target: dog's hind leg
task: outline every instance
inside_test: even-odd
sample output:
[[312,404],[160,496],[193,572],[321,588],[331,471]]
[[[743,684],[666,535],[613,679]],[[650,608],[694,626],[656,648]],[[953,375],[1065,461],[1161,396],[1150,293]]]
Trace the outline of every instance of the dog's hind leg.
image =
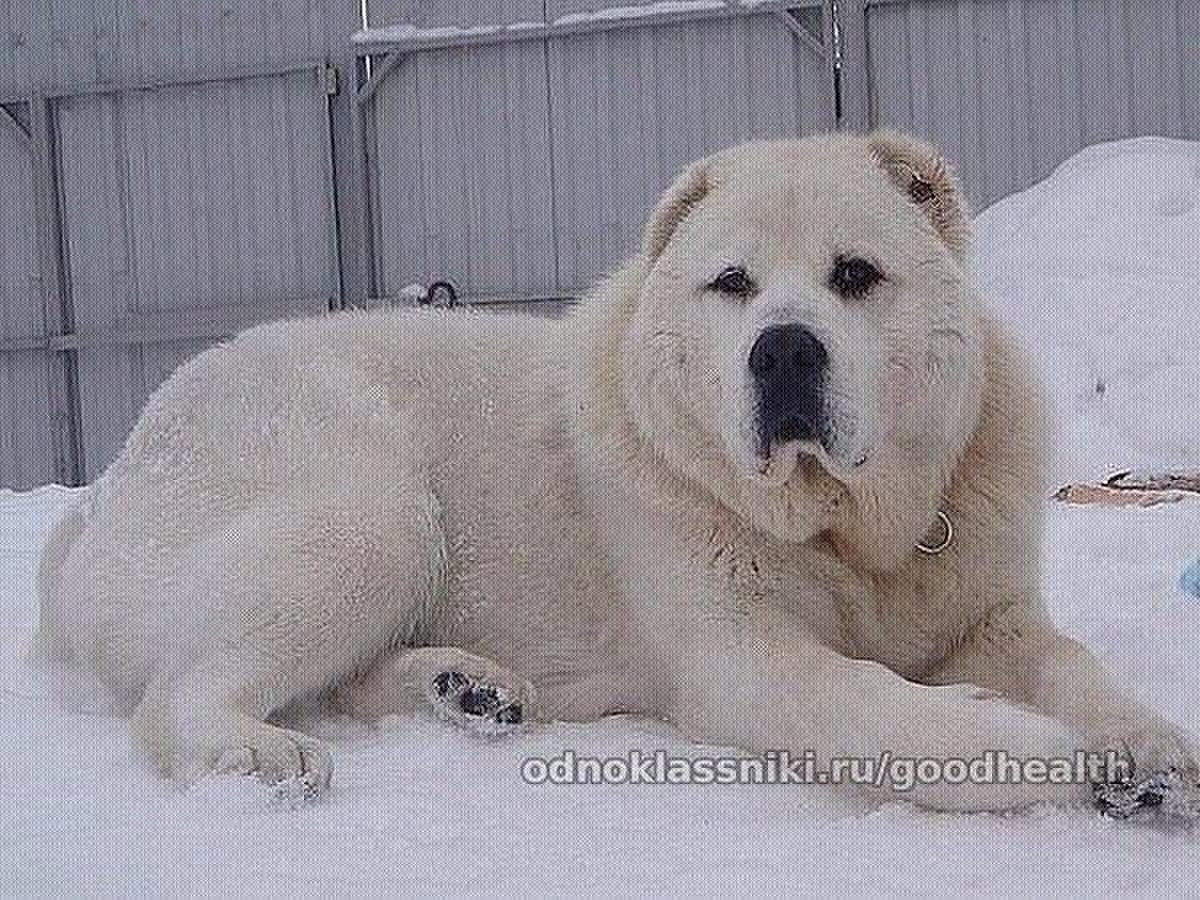
[[58,624],[64,616],[60,607],[59,584],[66,559],[86,526],[85,494],[73,498],[54,527],[42,551],[36,578],[36,590],[40,605],[39,624],[31,650],[31,658],[36,661],[63,660],[70,655],[61,636],[62,629]]
[[[187,783],[212,770],[253,774],[270,783],[296,779],[307,792],[316,793],[328,784],[332,767],[328,753],[313,738],[266,723],[266,718],[298,697],[320,691],[363,669],[424,615],[444,576],[445,548],[436,502],[427,491],[394,486],[374,497],[323,493],[318,500],[299,492],[245,515],[197,548],[189,566],[210,572],[188,589],[218,591],[221,601],[202,648],[195,658],[156,675],[134,714],[134,731],[164,771]],[[186,605],[186,595],[172,601]]]
[[388,714],[403,713],[430,707],[441,717],[472,731],[487,735],[501,735],[536,716],[536,693],[531,683],[491,660],[453,647],[421,647],[401,650],[382,659],[362,677],[338,689],[337,700],[342,709],[357,718],[371,721]]

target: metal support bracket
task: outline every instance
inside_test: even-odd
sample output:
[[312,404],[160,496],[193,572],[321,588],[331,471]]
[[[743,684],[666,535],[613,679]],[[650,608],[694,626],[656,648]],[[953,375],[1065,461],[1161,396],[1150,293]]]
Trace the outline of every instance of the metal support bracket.
[[16,137],[19,143],[28,150],[32,150],[32,133],[11,109],[9,109],[7,104],[0,104],[0,123]]

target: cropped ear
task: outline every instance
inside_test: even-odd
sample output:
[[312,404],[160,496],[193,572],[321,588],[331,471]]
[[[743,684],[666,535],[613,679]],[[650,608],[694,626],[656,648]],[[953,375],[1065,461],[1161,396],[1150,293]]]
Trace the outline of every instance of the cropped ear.
[[899,190],[920,208],[951,251],[960,257],[966,251],[971,235],[968,206],[954,171],[931,145],[892,130],[878,130],[867,136],[871,152]]
[[659,200],[644,229],[642,251],[647,261],[653,263],[664,250],[679,225],[693,210],[708,193],[711,186],[710,176],[712,157],[708,157],[690,164],[678,175]]

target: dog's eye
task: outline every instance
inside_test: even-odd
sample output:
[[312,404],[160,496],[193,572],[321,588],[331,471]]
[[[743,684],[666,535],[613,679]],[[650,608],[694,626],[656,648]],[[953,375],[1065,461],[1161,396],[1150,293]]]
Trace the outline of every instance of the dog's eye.
[[738,266],[732,266],[725,269],[710,283],[709,288],[727,295],[744,298],[749,296],[756,290],[756,286],[743,267]]
[[883,275],[872,263],[860,257],[848,257],[838,256],[835,260],[834,265],[829,277],[829,286],[842,297],[860,297],[866,294],[874,285],[883,280]]

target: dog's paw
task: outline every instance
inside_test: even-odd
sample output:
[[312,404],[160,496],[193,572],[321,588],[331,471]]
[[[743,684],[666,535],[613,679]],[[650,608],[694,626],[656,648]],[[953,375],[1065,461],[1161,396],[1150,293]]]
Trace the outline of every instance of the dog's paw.
[[516,688],[474,677],[460,670],[446,670],[433,675],[429,687],[429,696],[436,712],[443,718],[483,735],[496,736],[511,732],[525,720],[528,713],[528,701],[533,690],[524,685]]
[[1113,720],[1094,732],[1089,743],[1092,751],[1099,754],[1111,754],[1117,762],[1118,770],[1110,781],[1140,781],[1157,774],[1176,773],[1187,783],[1200,783],[1200,749],[1183,730],[1157,716]]
[[333,767],[330,755],[321,743],[301,733],[264,724],[252,733],[225,742],[227,746],[216,751],[212,771],[219,774],[233,774],[254,776],[283,796],[313,799],[326,791],[330,785]]
[[1139,781],[1129,780],[1121,782],[1096,783],[1093,787],[1093,802],[1096,809],[1110,818],[1125,819],[1137,813],[1162,806],[1165,800],[1174,792],[1184,787],[1182,779],[1169,773],[1160,773]]
[[1093,786],[1094,804],[1101,811],[1112,818],[1124,818],[1144,810],[1163,808],[1172,809],[1197,806],[1200,795],[1200,752],[1193,741],[1180,729],[1158,717],[1113,721],[1092,738],[1091,751],[1113,760],[1112,769],[1105,772],[1105,779]]

